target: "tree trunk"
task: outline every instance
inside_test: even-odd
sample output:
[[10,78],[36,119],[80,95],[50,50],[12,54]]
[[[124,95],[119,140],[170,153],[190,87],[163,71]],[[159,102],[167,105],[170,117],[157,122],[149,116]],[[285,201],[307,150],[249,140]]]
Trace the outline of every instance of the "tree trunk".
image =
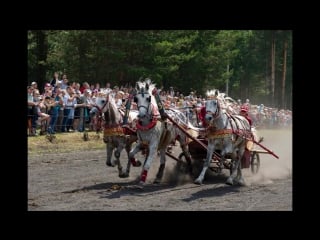
[[282,78],[281,95],[281,107],[285,109],[286,108],[285,99],[285,84],[286,80],[287,58],[287,51],[288,43],[287,39],[284,40],[283,57],[283,65]]
[[271,37],[271,99],[272,107],[276,107],[274,106],[275,100],[275,37],[274,32],[273,30]]
[[46,32],[42,30],[38,30],[34,33],[36,34],[37,52],[36,50],[37,58],[37,63],[36,80],[35,80],[38,84],[38,89],[39,89],[41,93],[42,88],[43,89],[45,81],[46,81],[46,63],[48,47],[47,38]]
[[79,76],[77,76],[78,82],[82,82],[90,80],[86,78],[86,51],[87,43],[84,35],[82,33],[79,38],[79,46],[78,50],[79,56],[79,65],[78,72]]

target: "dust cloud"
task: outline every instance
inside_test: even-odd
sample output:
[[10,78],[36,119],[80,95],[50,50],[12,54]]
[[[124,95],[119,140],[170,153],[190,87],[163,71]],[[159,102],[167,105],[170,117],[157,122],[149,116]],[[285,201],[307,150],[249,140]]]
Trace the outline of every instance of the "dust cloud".
[[[273,180],[291,178],[292,176],[292,128],[288,129],[258,129],[258,136],[265,138],[261,144],[279,156],[279,160],[270,154],[264,153],[259,153],[260,159],[260,168],[257,174],[252,175],[250,168],[242,170],[245,181],[248,186],[256,184],[272,184]],[[184,185],[182,184],[192,183],[196,176],[192,176],[189,174],[181,172],[181,169],[177,168],[177,162],[166,155],[166,165],[164,175],[162,182],[172,185]],[[148,173],[147,182],[152,183],[156,176],[160,164],[159,155],[155,155],[150,169]],[[208,169],[206,173],[205,179],[209,180],[219,179],[223,183],[229,175],[229,171],[226,169],[223,174],[217,174]],[[173,155],[178,156],[181,152],[178,141],[173,149]],[[257,150],[266,151],[257,146]]]
[[[260,168],[257,174],[253,175],[246,172],[245,178],[247,185],[251,185],[256,183],[263,184],[268,184],[273,183],[273,180],[291,178],[292,176],[292,129],[284,129],[264,130],[260,129],[262,130],[258,130],[259,136],[264,137],[264,140],[261,144],[271,150],[277,155],[279,156],[279,160],[270,154],[266,154],[262,153],[259,154],[260,158]],[[257,149],[262,149],[257,146]]]
[[[162,183],[166,183],[172,185],[181,185],[192,182],[194,181],[190,175],[181,171],[181,169],[177,167],[177,162],[173,159],[172,159],[168,156],[166,156],[166,162],[164,174],[162,181]],[[148,175],[147,182],[151,183],[152,182],[153,182],[156,177],[160,163],[160,157],[159,155],[155,155],[149,171],[148,170]],[[177,141],[175,148],[174,146],[172,154],[176,156],[176,157],[182,152]]]

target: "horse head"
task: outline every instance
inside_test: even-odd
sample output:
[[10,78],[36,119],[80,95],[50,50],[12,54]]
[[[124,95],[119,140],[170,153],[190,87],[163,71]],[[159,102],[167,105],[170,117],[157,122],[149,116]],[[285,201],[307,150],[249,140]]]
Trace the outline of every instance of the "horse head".
[[101,93],[96,97],[95,102],[95,104],[100,113],[103,113],[107,111],[108,107],[109,98],[109,94],[101,94]]
[[152,84],[150,79],[146,79],[144,82],[138,81],[136,84],[136,92],[134,96],[134,101],[137,105],[138,111],[138,118],[142,120],[142,119],[146,119],[151,120],[153,116],[152,107],[156,106],[153,102],[152,95],[152,91],[155,86],[156,85]]
[[211,122],[212,121],[220,115],[220,105],[218,99],[219,91],[217,90],[209,90],[211,91],[207,91],[206,96],[207,94],[207,99],[205,105],[206,110],[205,119],[207,122]]
[[115,101],[111,95],[109,94],[104,94],[102,95],[97,97],[96,100],[96,105],[101,115],[104,115],[106,125],[115,124],[119,124],[121,121],[121,115],[116,106]]

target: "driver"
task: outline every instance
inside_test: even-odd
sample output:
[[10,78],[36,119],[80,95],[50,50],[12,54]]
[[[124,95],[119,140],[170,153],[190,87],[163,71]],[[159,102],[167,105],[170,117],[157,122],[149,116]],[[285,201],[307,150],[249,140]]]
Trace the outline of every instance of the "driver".
[[252,120],[249,115],[248,112],[249,109],[248,106],[244,105],[242,105],[240,111],[240,115],[246,118],[248,121],[250,125],[251,128],[252,125]]

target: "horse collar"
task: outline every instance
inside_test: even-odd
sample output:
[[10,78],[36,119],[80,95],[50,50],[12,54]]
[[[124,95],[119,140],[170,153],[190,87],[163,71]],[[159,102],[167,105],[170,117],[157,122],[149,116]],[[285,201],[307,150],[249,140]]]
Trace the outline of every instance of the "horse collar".
[[148,125],[144,126],[141,125],[140,121],[137,121],[136,126],[138,130],[142,131],[146,131],[152,129],[154,126],[155,128],[156,122],[157,124],[157,119],[155,118],[153,118]]

